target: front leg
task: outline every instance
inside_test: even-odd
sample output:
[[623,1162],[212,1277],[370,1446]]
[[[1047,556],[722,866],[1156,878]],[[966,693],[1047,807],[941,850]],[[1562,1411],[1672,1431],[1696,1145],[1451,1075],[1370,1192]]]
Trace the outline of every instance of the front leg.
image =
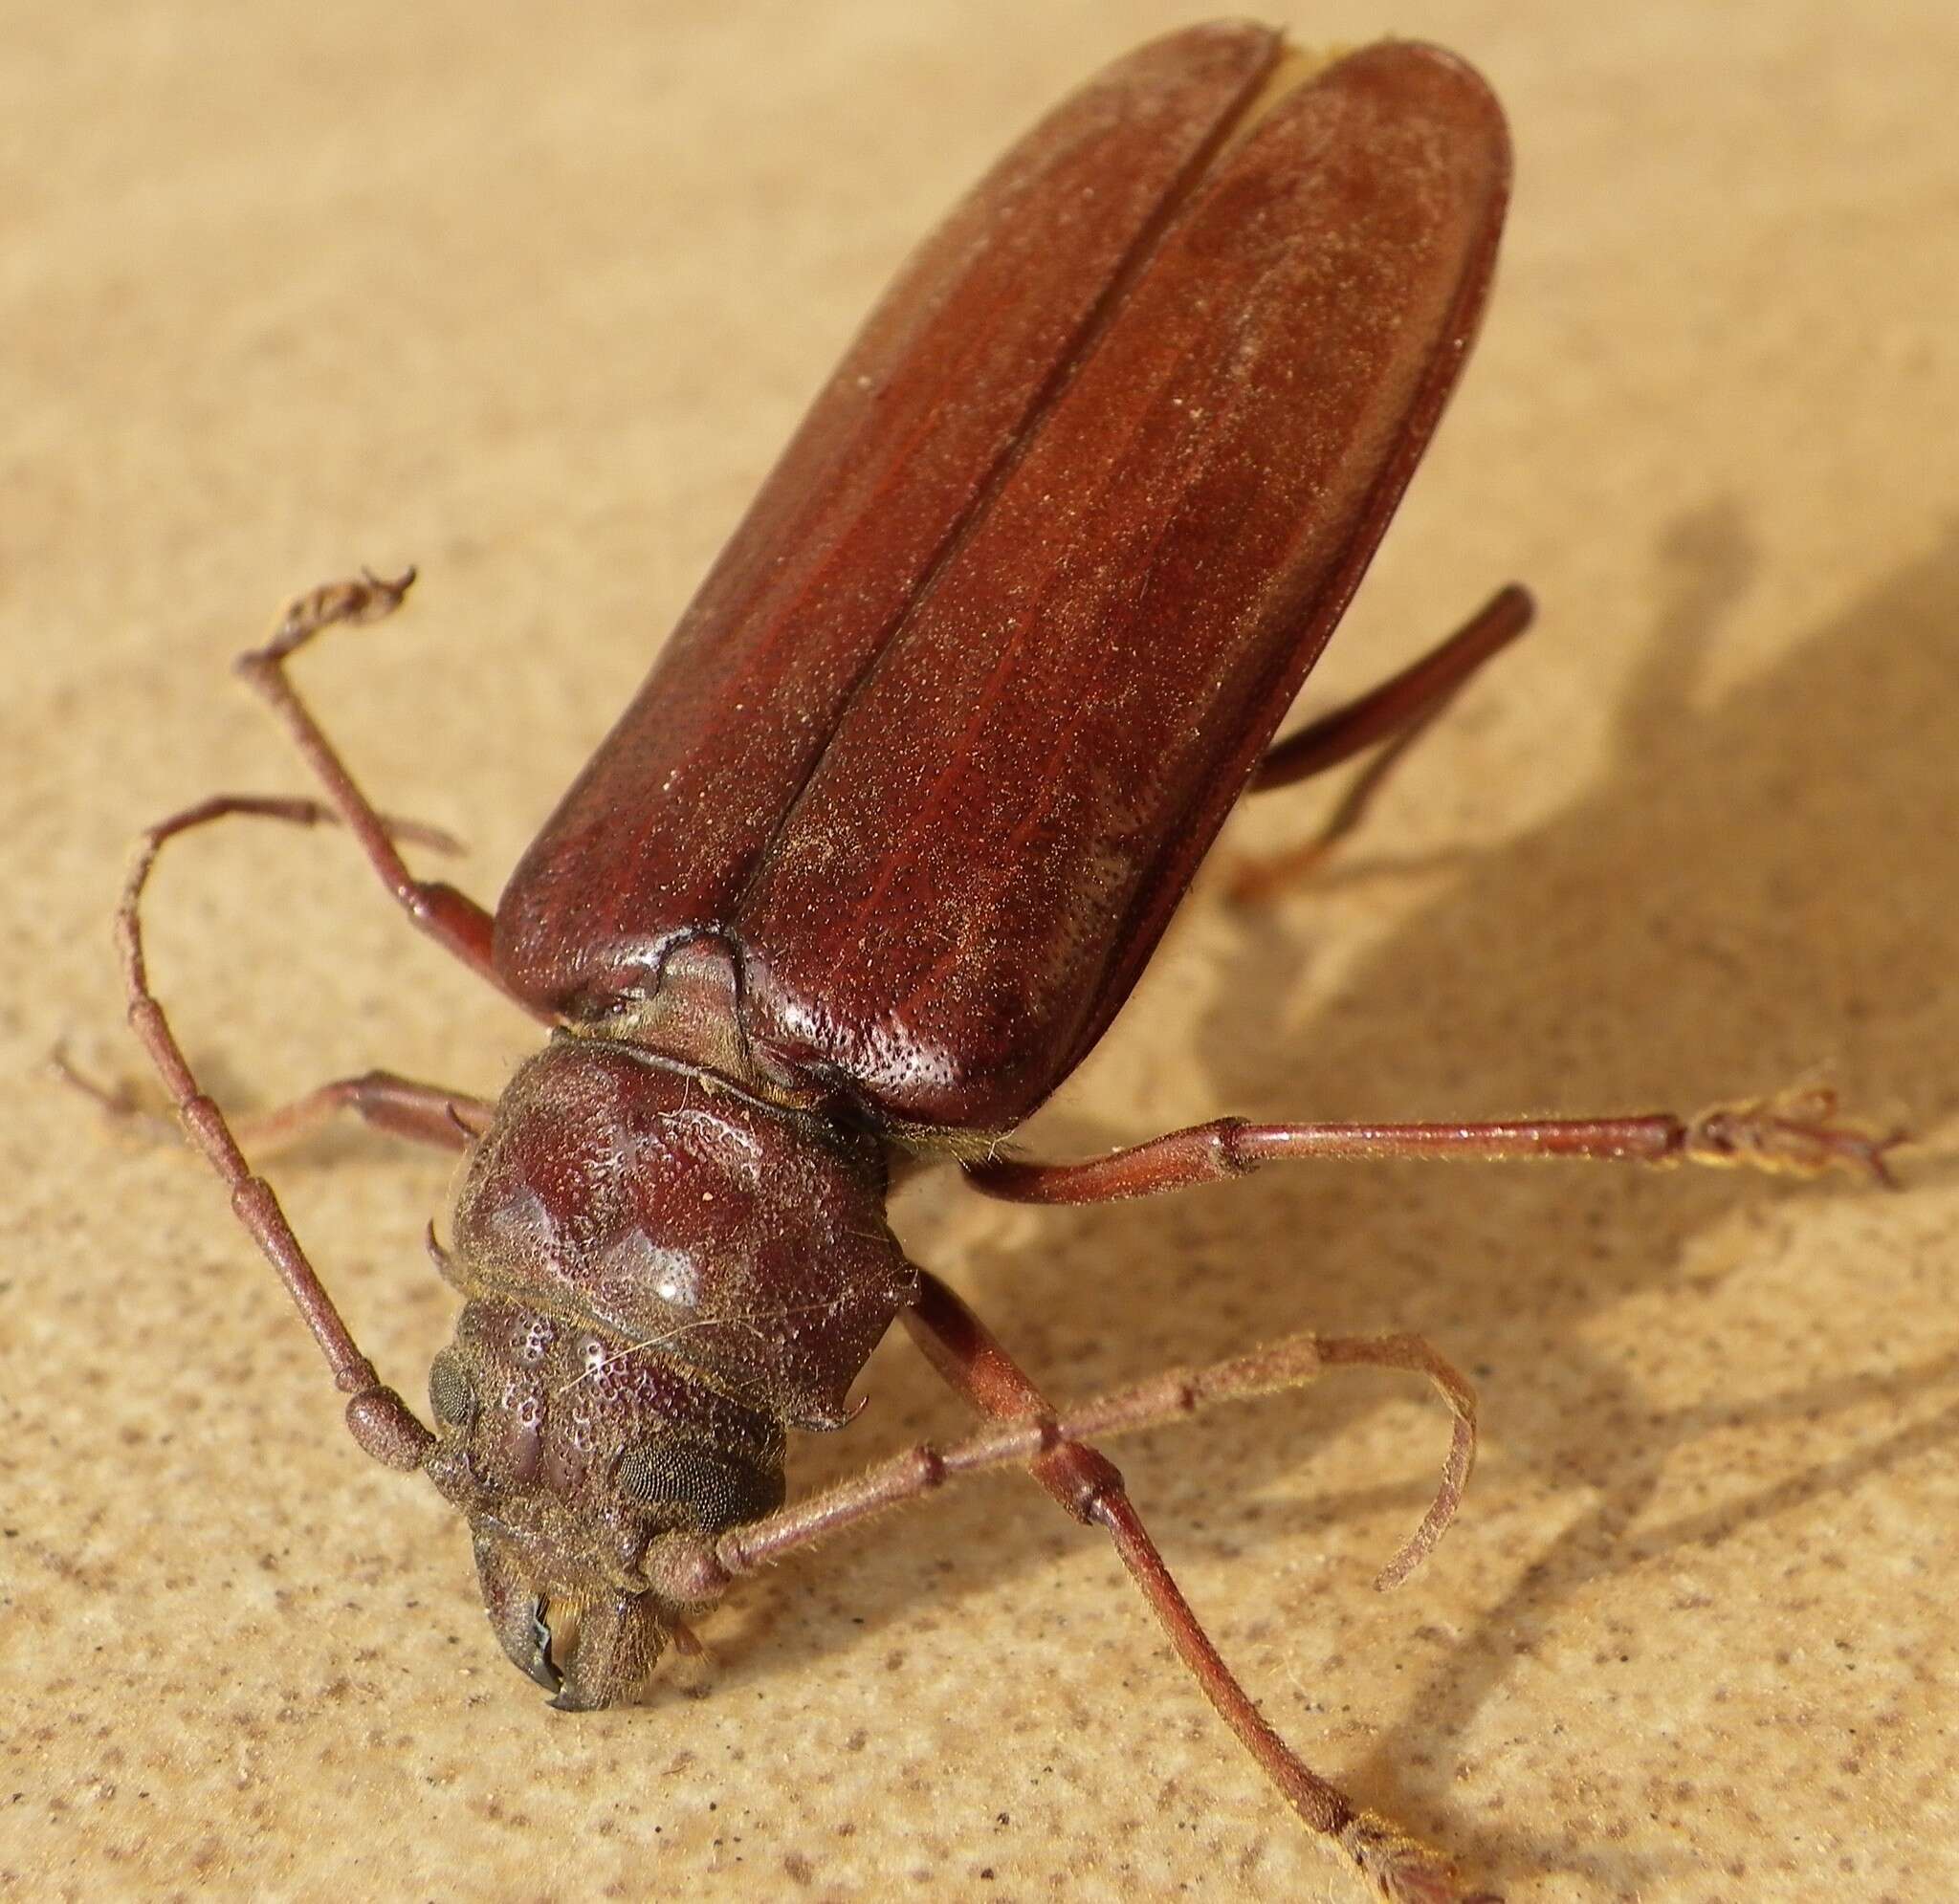
[[[280,1105],[228,1119],[234,1138],[246,1153],[262,1156],[293,1148],[342,1115],[352,1115],[372,1129],[391,1137],[458,1152],[486,1132],[495,1110],[491,1101],[376,1068],[358,1075],[332,1080]],[[118,1127],[157,1142],[176,1142],[181,1133],[170,1120],[144,1107],[125,1085],[105,1085],[77,1068],[60,1049],[50,1060],[60,1081],[92,1101]]]

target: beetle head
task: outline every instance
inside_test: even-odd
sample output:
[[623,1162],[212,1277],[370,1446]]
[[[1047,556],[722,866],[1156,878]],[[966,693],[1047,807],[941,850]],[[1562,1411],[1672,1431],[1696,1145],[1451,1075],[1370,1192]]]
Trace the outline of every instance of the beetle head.
[[713,1534],[774,1509],[783,1496],[781,1425],[717,1393],[695,1372],[585,1324],[572,1325],[512,1302],[478,1300],[465,1305],[454,1343],[433,1362],[429,1391],[439,1437],[425,1465],[437,1486],[470,1520],[482,1594],[494,1630],[507,1655],[569,1711],[619,1703],[639,1689],[675,1630],[713,1603],[721,1585],[709,1561]]

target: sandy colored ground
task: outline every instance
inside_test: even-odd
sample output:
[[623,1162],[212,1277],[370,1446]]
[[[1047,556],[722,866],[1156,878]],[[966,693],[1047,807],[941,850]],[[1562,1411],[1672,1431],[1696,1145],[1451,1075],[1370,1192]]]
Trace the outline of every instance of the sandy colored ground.
[[[1169,4],[770,7],[30,6],[0,19],[0,600],[6,1230],[0,1286],[0,1897],[1352,1897],[1196,1700],[1099,1545],[1012,1477],[974,1487],[756,1584],[710,1628],[718,1666],[635,1710],[561,1718],[493,1651],[460,1532],[431,1492],[359,1458],[302,1333],[198,1166],[114,1141],[38,1068],[57,1036],[99,1070],[135,1075],[104,933],[127,837],[209,789],[302,784],[223,666],[289,592],[363,560],[424,565],[413,619],[310,660],[304,682],[384,802],[466,833],[465,882],[486,897],[621,702],[850,327],[903,250],[1009,136],[1098,61],[1190,14]],[[1427,744],[1340,875],[1248,922],[1202,886],[1132,1010],[1036,1136],[1083,1149],[1217,1113],[1418,1117],[1697,1105],[1828,1068],[1855,1103],[1929,1139],[1903,1193],[1567,1169],[1322,1169],[1105,1213],[1019,1213],[929,1185],[900,1224],[1060,1390],[1081,1391],[1300,1327],[1422,1329],[1477,1373],[1489,1438],[1466,1514],[1436,1564],[1392,1599],[1367,1584],[1424,1499],[1442,1429],[1420,1397],[1361,1375],[1127,1448],[1134,1492],[1268,1714],[1320,1765],[1527,1900],[1923,1899],[1959,1894],[1953,1575],[1959,1568],[1959,375],[1952,307],[1959,281],[1959,17],[1944,0],[1758,7],[1410,3],[1296,10],[1306,40],[1426,33],[1472,55],[1511,108],[1521,172],[1503,277],[1478,361],[1322,681],[1329,696],[1377,678],[1511,574],[1538,587],[1545,622]],[[245,1105],[372,1062],[493,1091],[531,1034],[397,923],[341,842],[238,831],[165,869],[154,966],[194,1055]],[[351,1132],[283,1164],[288,1203],[381,1366],[413,1394],[452,1312],[419,1246],[447,1168]],[[798,1455],[808,1482],[960,1419],[900,1340],[872,1361],[860,1425]],[[1297,838],[1327,798],[1310,790],[1236,821],[1237,850]]]

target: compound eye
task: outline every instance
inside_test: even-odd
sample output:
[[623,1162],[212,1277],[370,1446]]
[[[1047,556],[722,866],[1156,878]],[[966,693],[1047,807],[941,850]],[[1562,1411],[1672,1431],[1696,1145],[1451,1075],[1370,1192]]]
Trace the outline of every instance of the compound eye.
[[615,1485],[627,1499],[652,1510],[664,1524],[690,1526],[701,1532],[716,1532],[772,1511],[784,1498],[781,1472],[765,1472],[740,1458],[728,1456],[701,1444],[682,1438],[634,1445],[623,1454],[615,1471]]
[[430,1368],[429,1387],[430,1406],[439,1423],[452,1429],[465,1429],[473,1421],[477,1411],[475,1390],[460,1356],[451,1348],[445,1348],[436,1355]]

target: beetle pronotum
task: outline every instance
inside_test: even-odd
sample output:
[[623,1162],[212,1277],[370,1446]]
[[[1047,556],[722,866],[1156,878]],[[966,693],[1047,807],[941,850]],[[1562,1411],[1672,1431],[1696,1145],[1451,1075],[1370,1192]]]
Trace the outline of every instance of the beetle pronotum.
[[[495,912],[408,870],[401,846],[441,841],[380,816],[287,680],[287,660],[323,628],[389,615],[408,584],[365,577],[307,595],[241,667],[322,783],[324,798],[216,797],[150,829],[119,916],[134,1028],[326,1357],[360,1446],[392,1467],[422,1470],[469,1519],[491,1625],[508,1655],[571,1710],[625,1698],[737,1577],[868,1514],[981,1466],[1020,1462],[1077,1519],[1103,1526],[1206,1695],[1310,1825],[1390,1897],[1463,1896],[1444,1861],[1310,1772],[1260,1718],[1179,1595],[1113,1469],[1089,1440],[1360,1362],[1428,1374],[1456,1412],[1442,1491],[1392,1575],[1426,1552],[1456,1505],[1474,1444],[1469,1391],[1436,1352],[1412,1338],[1295,1339],[1058,1411],[957,1297],[898,1249],[882,1213],[894,1171],[939,1160],[989,1195],[1079,1203],[1153,1193],[1303,1157],[1550,1156],[1883,1170],[1883,1147],[1812,1097],[1706,1113],[1439,1126],[1252,1125],[1225,1118],[1075,1165],[1021,1159],[1001,1145],[1102,1037],[1236,799],[1407,741],[1530,616],[1527,597],[1508,588],[1420,664],[1274,746],[1275,730],[1353,593],[1452,388],[1486,295],[1509,178],[1503,117],[1475,74],[1433,48],[1385,43],[1315,70],[1264,28],[1229,23],[1185,31],[1117,61],[1016,144],[907,265],[825,388],[633,701],[517,866]],[[430,1374],[431,1432],[363,1355],[226,1116],[200,1088],[148,984],[139,924],[143,888],[166,839],[235,814],[345,825],[411,921],[554,1030],[495,1104],[379,1072],[334,1083],[240,1130],[255,1146],[349,1109],[382,1130],[469,1153],[448,1243],[429,1247],[465,1306]],[[986,1424],[956,1446],[915,1448],[825,1495],[784,1505],[786,1431],[842,1428],[850,1383],[894,1317]]]

